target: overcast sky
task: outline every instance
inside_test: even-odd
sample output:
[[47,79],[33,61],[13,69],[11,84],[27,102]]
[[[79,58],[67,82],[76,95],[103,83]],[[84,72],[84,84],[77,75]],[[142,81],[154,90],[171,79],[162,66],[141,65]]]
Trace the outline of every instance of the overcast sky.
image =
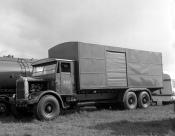
[[175,79],[175,1],[171,0],[1,0],[0,9],[0,56],[12,54],[16,57],[39,58],[47,58],[47,50],[51,47],[59,43],[69,41],[78,41],[92,43],[130,48],[146,50],[162,52],[163,58],[164,71],[169,72]]

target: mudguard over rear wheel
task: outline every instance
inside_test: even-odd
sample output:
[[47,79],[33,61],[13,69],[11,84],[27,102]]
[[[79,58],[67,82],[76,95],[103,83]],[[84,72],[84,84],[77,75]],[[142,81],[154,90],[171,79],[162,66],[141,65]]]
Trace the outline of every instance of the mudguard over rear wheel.
[[60,113],[60,105],[58,101],[54,96],[50,95],[46,95],[42,97],[39,102],[35,105],[34,109],[34,113],[36,117],[40,120],[51,120],[57,117]]

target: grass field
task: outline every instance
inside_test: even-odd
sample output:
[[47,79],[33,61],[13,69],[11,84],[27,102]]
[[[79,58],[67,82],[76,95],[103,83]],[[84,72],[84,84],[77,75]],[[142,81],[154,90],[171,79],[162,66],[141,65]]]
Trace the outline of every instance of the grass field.
[[78,111],[68,111],[64,113],[56,119],[52,121],[46,122],[42,122],[30,117],[21,119],[20,121],[15,119],[11,116],[6,116],[0,117],[0,136],[109,136],[128,135],[159,136],[170,135],[175,136],[175,114],[173,110],[173,105],[168,105],[166,106],[152,106],[147,109],[143,110],[138,109],[133,111],[123,110],[124,111],[118,110],[103,110],[99,111],[92,107],[83,108]]

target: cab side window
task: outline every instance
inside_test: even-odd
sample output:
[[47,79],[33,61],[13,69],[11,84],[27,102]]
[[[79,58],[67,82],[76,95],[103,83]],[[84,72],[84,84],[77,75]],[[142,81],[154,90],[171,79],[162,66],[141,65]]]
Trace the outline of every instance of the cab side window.
[[71,72],[71,68],[70,63],[68,63],[62,62],[61,65],[61,72]]

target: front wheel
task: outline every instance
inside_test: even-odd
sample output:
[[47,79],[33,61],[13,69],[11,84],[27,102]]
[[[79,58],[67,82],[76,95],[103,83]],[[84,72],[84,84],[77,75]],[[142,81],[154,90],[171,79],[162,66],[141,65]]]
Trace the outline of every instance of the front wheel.
[[135,93],[133,92],[127,92],[124,97],[124,105],[125,109],[127,109],[131,110],[136,109],[137,105],[137,97]]
[[34,110],[34,112],[36,116],[39,120],[51,120],[57,117],[60,113],[60,106],[58,101],[54,96],[50,95],[45,95],[47,96],[43,96],[35,107]]
[[141,108],[146,108],[150,106],[151,102],[151,100],[149,94],[145,91],[144,91],[140,93],[138,99],[138,106]]

